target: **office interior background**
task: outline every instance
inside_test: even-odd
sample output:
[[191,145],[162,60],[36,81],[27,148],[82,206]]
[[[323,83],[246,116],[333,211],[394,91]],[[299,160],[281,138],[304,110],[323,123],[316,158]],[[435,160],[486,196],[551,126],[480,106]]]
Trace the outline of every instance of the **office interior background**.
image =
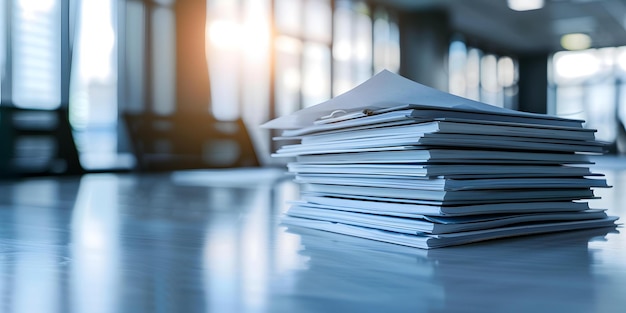
[[587,120],[586,127],[598,129],[597,138],[610,143],[610,154],[626,154],[624,121],[626,117],[626,2],[619,0],[569,0],[521,1],[522,8],[514,1],[464,0],[383,1],[319,0],[0,0],[0,109],[0,172],[8,176],[141,169],[172,169],[187,167],[226,167],[277,164],[269,156],[274,148],[270,131],[258,128],[265,121],[319,103],[348,90],[385,68],[434,88],[497,106]]

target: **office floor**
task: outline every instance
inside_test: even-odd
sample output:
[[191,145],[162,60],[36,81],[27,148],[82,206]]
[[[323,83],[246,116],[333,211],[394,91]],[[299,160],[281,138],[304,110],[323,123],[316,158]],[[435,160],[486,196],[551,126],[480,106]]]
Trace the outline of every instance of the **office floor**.
[[[0,312],[351,312],[624,312],[626,306],[626,237],[623,229],[611,230],[602,229],[506,239],[463,246],[425,251],[327,233],[286,228],[278,224],[279,216],[289,205],[284,201],[298,199],[298,188],[279,170],[261,169],[149,175],[111,174],[86,175],[80,178],[46,178],[0,182]],[[597,191],[604,198],[593,201],[593,207],[604,208],[625,221],[626,159],[605,158],[598,161],[598,170],[604,172],[614,188]]]

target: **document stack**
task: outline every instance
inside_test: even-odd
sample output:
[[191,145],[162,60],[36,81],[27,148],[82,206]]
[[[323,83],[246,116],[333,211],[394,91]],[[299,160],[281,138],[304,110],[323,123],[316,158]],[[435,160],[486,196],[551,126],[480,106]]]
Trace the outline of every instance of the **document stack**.
[[583,121],[503,109],[434,90],[387,71],[383,71],[350,91],[323,103],[268,122],[263,127],[280,129],[284,132],[275,140],[287,140],[298,143],[283,145],[273,156],[293,158],[294,162],[288,163],[288,170],[295,174],[295,181],[302,184],[302,198],[293,203],[282,221],[288,225],[311,228],[425,249],[442,247],[504,237],[591,228],[615,226],[616,217],[607,216],[604,210],[590,208],[586,200],[594,198],[593,188],[608,187],[602,175],[590,172],[588,154],[602,154],[606,145],[595,140],[594,130],[583,128]]

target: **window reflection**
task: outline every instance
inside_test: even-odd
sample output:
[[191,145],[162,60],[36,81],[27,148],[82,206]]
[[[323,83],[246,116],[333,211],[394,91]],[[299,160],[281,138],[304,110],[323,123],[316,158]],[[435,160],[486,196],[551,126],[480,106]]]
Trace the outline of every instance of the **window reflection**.
[[14,203],[19,203],[27,206],[16,206],[12,208],[12,214],[6,217],[12,220],[13,236],[20,239],[15,244],[7,244],[20,253],[2,253],[7,259],[3,258],[2,263],[12,262],[14,267],[12,272],[13,284],[8,291],[11,295],[10,305],[3,304],[2,311],[12,308],[14,312],[36,312],[44,308],[56,313],[61,304],[61,293],[58,287],[61,283],[62,277],[57,271],[58,263],[63,261],[59,244],[63,239],[57,230],[62,222],[56,211],[46,206],[52,203],[59,203],[59,182],[50,180],[41,180],[39,181],[29,181],[13,186],[12,190],[6,193],[12,195]]
[[72,257],[70,279],[72,307],[79,312],[89,311],[105,313],[115,312],[118,307],[120,297],[118,293],[121,280],[119,273],[120,263],[120,244],[119,240],[120,226],[118,190],[120,186],[119,180],[112,176],[85,176],[81,181],[71,218],[71,253]]

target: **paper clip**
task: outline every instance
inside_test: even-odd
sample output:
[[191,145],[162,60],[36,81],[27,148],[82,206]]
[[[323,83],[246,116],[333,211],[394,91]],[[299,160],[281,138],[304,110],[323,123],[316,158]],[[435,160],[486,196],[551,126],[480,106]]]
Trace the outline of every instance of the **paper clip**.
[[333,111],[328,115],[320,117],[319,119],[324,120],[322,119],[327,119],[336,117],[340,114],[346,114],[347,112],[347,111],[339,109],[340,110],[335,110]]

